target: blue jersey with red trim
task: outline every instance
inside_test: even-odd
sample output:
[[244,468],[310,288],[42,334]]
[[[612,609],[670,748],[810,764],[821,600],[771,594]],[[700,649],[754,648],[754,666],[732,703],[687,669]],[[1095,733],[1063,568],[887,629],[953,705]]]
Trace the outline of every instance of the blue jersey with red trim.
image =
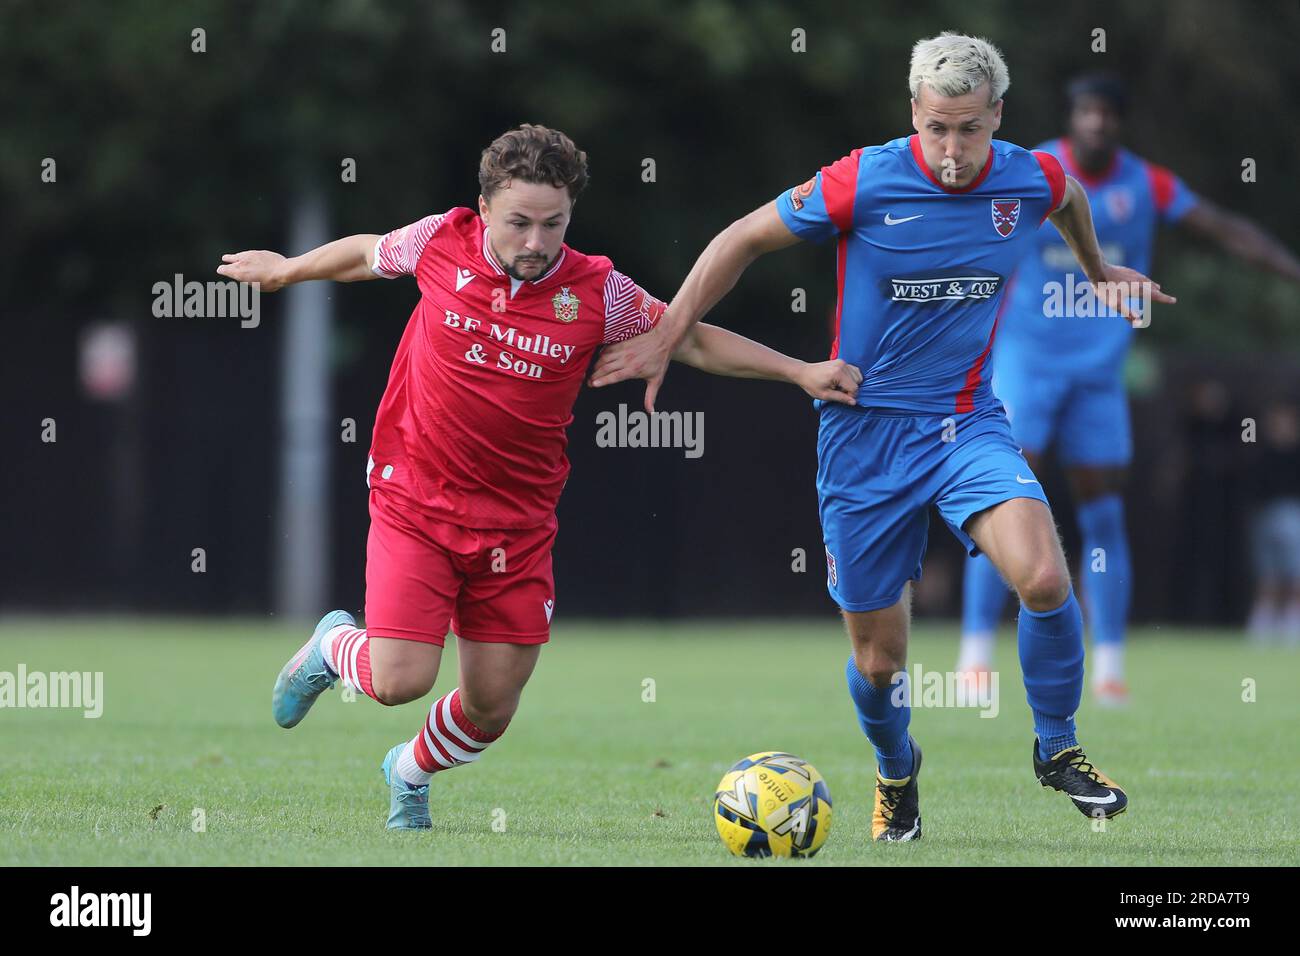
[[[1003,372],[1013,362],[1028,375],[1045,371],[1079,377],[1112,378],[1118,374],[1134,330],[1125,320],[1100,305],[1083,284],[1087,282],[1074,256],[1058,232],[1049,228],[1036,234],[1033,254],[1024,261],[1012,284],[995,355],[999,374],[1019,374],[1013,369]],[[1037,147],[1059,158],[1065,171],[1079,181],[1088,194],[1095,230],[1106,261],[1149,274],[1157,224],[1178,222],[1199,200],[1180,179],[1165,168],[1149,162],[1122,148],[1117,149],[1110,167],[1099,175],[1087,175],[1074,160],[1068,139],[1060,138]]]
[[778,212],[791,231],[802,239],[821,240],[838,237],[836,335],[831,354],[859,367],[864,377],[857,397],[860,405],[925,413],[967,412],[991,405],[989,357],[1007,281],[1021,261],[1033,253],[1037,230],[1064,195],[1064,173],[1056,158],[995,139],[983,169],[972,183],[958,190],[946,187],[926,167],[916,135],[856,150],[777,198]]

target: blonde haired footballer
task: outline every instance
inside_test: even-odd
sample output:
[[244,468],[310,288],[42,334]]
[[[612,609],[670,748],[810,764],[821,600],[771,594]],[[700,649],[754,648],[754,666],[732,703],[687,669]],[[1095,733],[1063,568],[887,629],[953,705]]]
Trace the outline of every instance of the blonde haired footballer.
[[832,356],[861,369],[856,406],[819,402],[818,489],[831,596],[839,603],[853,650],[845,672],[857,718],[877,757],[873,838],[904,842],[922,837],[918,784],[922,750],[909,732],[910,710],[905,692],[910,582],[919,579],[931,506],[971,554],[984,553],[1020,597],[1019,649],[1035,732],[1031,765],[1040,784],[1063,792],[1084,815],[1116,816],[1128,806],[1125,791],[1091,765],[1078,741],[1074,718],[1083,682],[1082,621],[1046,497],[1012,437],[1005,413],[989,386],[987,363],[1008,278],[1032,249],[1034,234],[1048,219],[1063,236],[1098,295],[1123,311],[1129,291],[1144,289],[1158,302],[1174,302],[1143,274],[1106,262],[1099,248],[1084,191],[1051,156],[995,139],[1010,78],[1001,54],[984,39],[947,33],[916,43],[909,72],[913,133],[877,146],[857,148],[725,229],[707,246],[654,331],[604,352],[592,379],[597,386],[636,377],[647,380],[647,404],[653,401],[677,344],[726,293],[755,259],[803,240],[834,242],[838,299]]

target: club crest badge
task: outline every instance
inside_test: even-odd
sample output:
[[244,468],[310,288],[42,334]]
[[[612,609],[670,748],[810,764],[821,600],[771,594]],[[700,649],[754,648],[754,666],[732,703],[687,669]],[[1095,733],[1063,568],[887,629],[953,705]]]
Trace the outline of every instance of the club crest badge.
[[566,323],[572,322],[577,318],[580,302],[577,296],[572,293],[569,287],[564,287],[552,299],[556,319]]
[[1128,188],[1121,186],[1116,186],[1105,190],[1104,199],[1105,206],[1112,220],[1117,223],[1127,222],[1133,215],[1135,204],[1133,194]]
[[1014,230],[1018,222],[1021,204],[1020,199],[992,199],[991,204],[991,211],[993,224],[998,234],[1004,238],[1009,237]]

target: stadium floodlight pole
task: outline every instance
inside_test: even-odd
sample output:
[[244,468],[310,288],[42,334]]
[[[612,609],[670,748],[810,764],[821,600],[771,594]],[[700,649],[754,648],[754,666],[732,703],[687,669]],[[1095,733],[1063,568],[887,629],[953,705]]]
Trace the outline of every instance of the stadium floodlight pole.
[[[329,340],[332,323],[332,305],[328,288],[320,283],[300,283],[289,289],[281,356],[281,452],[276,561],[276,608],[281,616],[291,620],[313,618],[326,598],[327,560],[330,531],[328,493]],[[295,198],[292,213],[291,240],[293,248],[316,248],[329,240],[325,202],[319,187],[310,187]]]

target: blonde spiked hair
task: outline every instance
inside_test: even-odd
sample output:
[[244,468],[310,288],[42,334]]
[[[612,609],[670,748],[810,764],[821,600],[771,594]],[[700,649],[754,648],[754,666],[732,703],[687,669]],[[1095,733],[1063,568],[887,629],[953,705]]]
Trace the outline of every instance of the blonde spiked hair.
[[910,66],[909,85],[913,100],[918,99],[922,84],[929,87],[935,94],[946,97],[960,96],[971,92],[987,82],[990,88],[990,106],[1001,99],[1010,85],[1009,74],[1001,52],[987,40],[946,31],[938,36],[918,41],[913,47]]

